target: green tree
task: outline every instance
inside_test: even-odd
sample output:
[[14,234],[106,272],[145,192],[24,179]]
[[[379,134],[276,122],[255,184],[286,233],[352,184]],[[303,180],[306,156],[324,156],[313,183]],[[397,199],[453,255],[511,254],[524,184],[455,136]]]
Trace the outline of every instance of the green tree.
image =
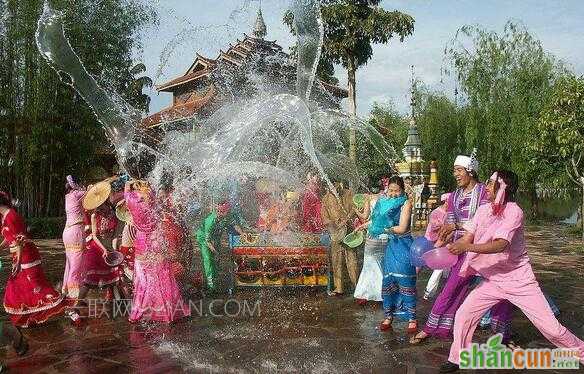
[[[63,178],[68,174],[87,175],[93,166],[104,163],[102,150],[108,148],[104,133],[91,110],[71,87],[61,82],[57,74],[38,53],[35,41],[37,23],[43,8],[43,0],[18,1],[14,0],[2,0],[0,4],[0,158],[0,188],[8,190],[22,202],[21,211],[29,217],[63,214]],[[141,92],[125,92],[135,79],[131,68],[137,64],[132,57],[134,52],[140,48],[138,33],[142,26],[156,20],[153,10],[135,0],[110,0],[97,2],[90,0],[53,0],[53,4],[64,12],[67,36],[88,70],[106,88],[120,92],[131,102],[135,98],[140,99]],[[105,155],[108,160],[112,160],[112,155]]]
[[566,73],[561,64],[543,49],[541,43],[530,34],[527,29],[513,22],[508,22],[501,34],[490,32],[475,26],[465,26],[460,29],[447,51],[466,101],[466,121],[465,140],[468,150],[477,147],[483,177],[491,170],[497,167],[508,167],[518,173],[524,190],[528,193],[534,214],[538,213],[537,183],[542,182],[540,176],[552,172],[547,164],[530,162],[534,156],[531,144],[533,138],[537,136],[537,124],[541,111],[551,92],[555,81]]
[[[558,169],[565,171],[570,180],[581,187],[582,193],[581,217],[584,217],[584,91],[584,77],[569,76],[557,82],[548,101],[542,111],[541,116],[537,124],[538,136],[533,144],[533,148],[538,156],[534,163],[546,163]],[[582,219],[582,238],[584,242],[584,219]]]
[[452,176],[452,167],[455,157],[459,154],[467,154],[471,151],[467,149],[465,138],[466,108],[458,106],[442,93],[431,92],[422,85],[418,85],[415,92],[416,100],[416,115],[418,131],[422,140],[422,153],[426,161],[436,160],[438,165],[439,191],[451,191],[455,189],[455,182]]
[[[399,155],[406,140],[408,127],[407,121],[402,117],[392,104],[384,105],[375,102],[370,113],[369,124],[373,126],[397,152]],[[381,176],[391,174],[390,167],[385,159],[379,152],[375,150],[371,142],[366,140],[363,136],[357,136],[357,149],[360,156],[357,163],[359,174],[369,178],[368,186],[374,185]]]
[[[371,60],[373,53],[373,44],[386,44],[393,36],[399,36],[401,42],[414,31],[414,19],[409,15],[396,11],[388,11],[380,7],[381,0],[321,0],[321,10],[324,26],[324,40],[322,58],[325,62],[325,66],[331,63],[342,64],[347,70],[349,98],[349,110],[351,114],[356,115],[356,70]],[[349,154],[352,160],[356,160],[356,132],[352,128],[349,132]],[[287,25],[292,26],[292,17],[289,12],[283,20]]]
[[125,91],[125,95],[128,101],[133,107],[142,111],[148,114],[151,99],[148,94],[143,93],[144,88],[151,88],[153,85],[153,80],[149,77],[144,75],[138,76],[146,71],[146,66],[142,63],[138,63],[130,69],[130,74],[135,77],[129,84]]

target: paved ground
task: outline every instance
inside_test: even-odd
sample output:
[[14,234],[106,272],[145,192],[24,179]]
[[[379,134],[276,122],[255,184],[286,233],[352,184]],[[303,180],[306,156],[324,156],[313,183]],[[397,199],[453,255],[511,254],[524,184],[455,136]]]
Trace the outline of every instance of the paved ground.
[[[123,316],[115,318],[91,318],[82,329],[74,328],[64,319],[25,332],[31,343],[30,354],[18,359],[10,349],[0,350],[0,358],[6,362],[12,373],[92,373],[257,372],[327,372],[432,373],[445,360],[449,343],[434,341],[415,347],[408,345],[404,324],[395,323],[395,332],[383,333],[377,327],[383,315],[379,306],[357,307],[351,298],[330,298],[320,289],[295,289],[283,291],[269,290],[237,291],[233,300],[224,305],[227,295],[216,297],[225,301],[211,301],[193,298],[195,317],[170,326],[130,325]],[[531,257],[544,290],[553,297],[562,311],[560,320],[580,337],[584,336],[584,315],[583,252],[579,252],[577,243],[563,236],[561,228],[552,226],[529,227],[527,238]],[[524,347],[549,347],[549,343],[535,330],[521,313],[517,312],[513,325],[515,341]],[[63,261],[62,247],[55,241],[39,241],[48,275],[56,283],[62,275]],[[432,304],[420,301],[419,318],[424,321]],[[418,290],[422,290],[429,275],[426,271],[420,280]],[[4,284],[7,268],[3,271],[0,281]],[[479,332],[478,339],[485,339],[487,333]],[[6,254],[1,258],[6,266]]]

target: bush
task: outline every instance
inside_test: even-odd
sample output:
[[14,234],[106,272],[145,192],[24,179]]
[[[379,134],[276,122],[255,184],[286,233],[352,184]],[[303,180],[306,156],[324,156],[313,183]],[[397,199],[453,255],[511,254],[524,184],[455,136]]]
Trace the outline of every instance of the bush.
[[31,218],[27,219],[28,229],[28,233],[31,238],[54,239],[61,238],[62,234],[65,224],[65,217],[43,217],[41,218]]

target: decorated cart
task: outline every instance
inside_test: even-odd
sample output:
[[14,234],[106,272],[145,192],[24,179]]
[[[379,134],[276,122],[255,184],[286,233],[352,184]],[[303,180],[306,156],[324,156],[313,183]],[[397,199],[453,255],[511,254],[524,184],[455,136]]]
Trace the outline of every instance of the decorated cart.
[[264,233],[259,234],[253,233],[230,237],[230,246],[233,260],[235,264],[233,275],[233,287],[272,287],[305,286],[312,287],[329,285],[329,263],[330,241],[328,234],[293,233],[289,232],[276,234]]

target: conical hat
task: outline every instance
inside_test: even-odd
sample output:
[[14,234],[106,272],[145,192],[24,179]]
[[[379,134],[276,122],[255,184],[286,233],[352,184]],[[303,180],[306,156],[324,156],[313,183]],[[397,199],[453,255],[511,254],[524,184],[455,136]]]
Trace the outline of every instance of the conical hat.
[[102,181],[92,186],[87,192],[82,202],[84,209],[88,210],[92,210],[98,207],[104,203],[108,198],[111,192],[111,185],[109,181]]
[[115,211],[116,216],[120,221],[131,224],[132,222],[132,217],[127,207],[125,200],[122,200],[117,203]]

